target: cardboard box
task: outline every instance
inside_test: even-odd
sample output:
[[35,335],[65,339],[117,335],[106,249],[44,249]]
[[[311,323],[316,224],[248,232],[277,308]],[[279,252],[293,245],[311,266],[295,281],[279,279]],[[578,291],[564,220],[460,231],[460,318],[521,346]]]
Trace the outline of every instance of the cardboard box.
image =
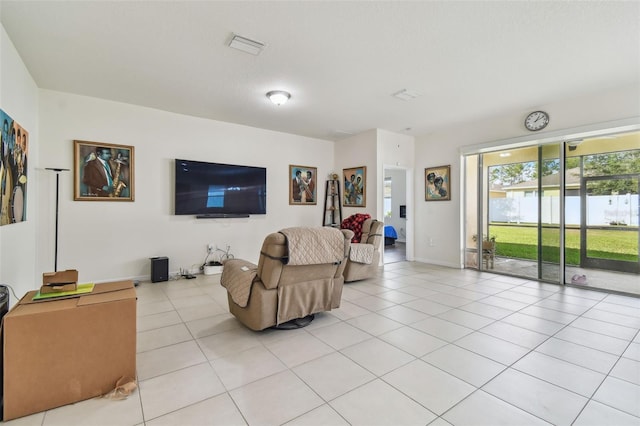
[[38,301],[32,301],[36,291],[29,292],[3,317],[4,349],[4,421],[102,395],[113,389],[117,380],[124,376],[134,378],[136,373],[136,294],[132,281],[120,281],[95,285],[93,292],[79,297]]
[[78,274],[78,270],[64,270],[66,271],[49,272],[43,273],[43,283],[41,287],[40,292],[44,294],[49,293],[68,291],[73,291],[77,289]]

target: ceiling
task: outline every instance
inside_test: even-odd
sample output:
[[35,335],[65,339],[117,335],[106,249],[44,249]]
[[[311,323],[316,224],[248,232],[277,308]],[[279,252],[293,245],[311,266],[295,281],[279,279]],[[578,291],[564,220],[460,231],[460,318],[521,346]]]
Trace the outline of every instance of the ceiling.
[[[335,141],[374,128],[417,136],[444,127],[516,111],[526,112],[546,104],[633,84],[640,84],[640,2],[440,1],[383,2],[311,1],[0,1],[0,19],[38,87],[156,108],[167,111]],[[227,46],[233,33],[262,42],[267,46],[257,57]],[[272,105],[264,94],[275,89],[290,91],[292,100],[281,106]],[[391,96],[404,89],[420,94],[408,102]]]

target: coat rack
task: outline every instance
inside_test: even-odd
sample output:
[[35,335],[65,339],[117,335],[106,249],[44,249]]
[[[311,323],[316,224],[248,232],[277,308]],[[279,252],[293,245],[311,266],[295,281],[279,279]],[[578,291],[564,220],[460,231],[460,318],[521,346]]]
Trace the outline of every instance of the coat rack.
[[55,223],[55,238],[54,261],[54,272],[57,272],[58,246],[58,229],[59,207],[59,178],[60,172],[67,171],[71,169],[55,168],[46,168],[46,170],[50,170],[56,172],[56,200]]

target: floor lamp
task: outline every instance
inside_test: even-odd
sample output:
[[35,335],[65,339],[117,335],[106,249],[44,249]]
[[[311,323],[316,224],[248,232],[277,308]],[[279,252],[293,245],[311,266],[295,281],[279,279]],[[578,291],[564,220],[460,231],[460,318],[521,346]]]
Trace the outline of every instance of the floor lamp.
[[46,168],[46,170],[50,170],[56,172],[56,202],[55,225],[55,238],[54,261],[54,272],[57,272],[58,246],[58,228],[59,206],[59,178],[60,172],[69,171],[69,169],[57,168]]

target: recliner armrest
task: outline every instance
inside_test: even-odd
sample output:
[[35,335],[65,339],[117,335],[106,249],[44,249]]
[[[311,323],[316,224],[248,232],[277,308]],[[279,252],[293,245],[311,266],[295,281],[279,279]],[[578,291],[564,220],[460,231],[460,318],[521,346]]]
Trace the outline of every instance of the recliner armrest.
[[371,264],[374,258],[375,248],[373,244],[359,243],[352,243],[349,258],[349,260],[353,262],[367,264]]
[[238,270],[243,270],[242,268],[246,267],[250,270],[253,269],[253,270],[257,269],[257,265],[245,260],[239,259],[228,259],[223,262],[223,272],[228,269],[230,272]]
[[257,265],[241,259],[230,259],[225,261],[221,278],[221,285],[227,289],[235,303],[242,307],[246,306],[248,302],[252,285],[256,277]]

